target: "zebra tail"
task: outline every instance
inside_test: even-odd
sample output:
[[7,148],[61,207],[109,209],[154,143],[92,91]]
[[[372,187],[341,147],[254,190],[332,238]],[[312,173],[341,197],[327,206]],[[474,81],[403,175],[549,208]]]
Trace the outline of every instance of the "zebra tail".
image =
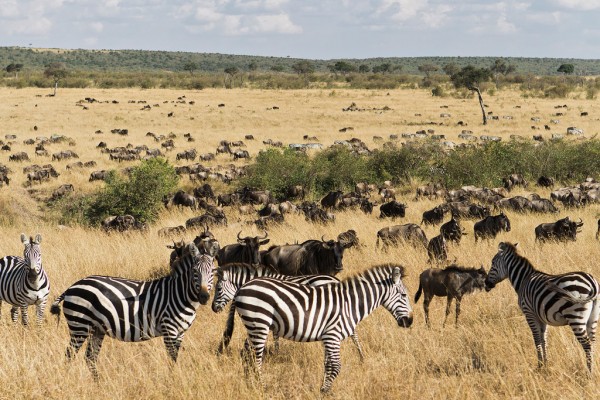
[[415,295],[414,302],[417,303],[420,298],[422,291],[422,286],[420,282],[419,287],[417,293]]
[[60,303],[64,300],[66,293],[67,292],[65,292],[55,299],[50,308],[51,315],[52,314],[53,314],[57,316],[57,327],[60,321],[60,311],[61,313]]
[[587,297],[583,298],[584,297],[575,297],[571,292],[560,287],[552,282],[547,282],[548,287],[557,292],[564,298],[565,298],[571,302],[578,304],[584,304],[594,300],[598,297],[598,293],[593,293]]

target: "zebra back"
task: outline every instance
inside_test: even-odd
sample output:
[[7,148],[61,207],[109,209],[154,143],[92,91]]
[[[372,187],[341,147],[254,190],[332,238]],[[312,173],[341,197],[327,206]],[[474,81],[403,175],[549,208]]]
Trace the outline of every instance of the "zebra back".
[[315,286],[331,283],[338,283],[338,279],[329,275],[312,275],[292,276],[280,274],[274,269],[269,266],[262,265],[255,267],[245,263],[231,263],[219,267],[216,272],[217,280],[213,303],[212,307],[214,312],[221,312],[229,302],[234,298],[240,287],[251,280],[260,277],[268,277],[280,280]]

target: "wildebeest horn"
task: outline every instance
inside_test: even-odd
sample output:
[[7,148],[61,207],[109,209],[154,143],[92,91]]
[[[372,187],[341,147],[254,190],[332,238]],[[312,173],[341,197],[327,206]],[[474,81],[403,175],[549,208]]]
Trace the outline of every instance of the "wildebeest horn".
[[322,235],[322,239],[321,237],[322,242],[328,242],[324,239],[324,235]]
[[240,236],[240,235],[242,231],[239,231],[237,235],[237,239],[239,240],[243,240]]
[[259,240],[263,240],[267,238],[268,236],[268,234],[266,230],[264,232],[264,236],[262,237],[258,237]]

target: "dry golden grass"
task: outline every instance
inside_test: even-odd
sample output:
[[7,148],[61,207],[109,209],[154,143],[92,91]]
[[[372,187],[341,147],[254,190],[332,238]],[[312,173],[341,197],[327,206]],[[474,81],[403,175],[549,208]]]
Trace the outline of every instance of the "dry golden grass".
[[[423,91],[289,91],[214,90],[196,91],[148,90],[60,90],[56,98],[35,97],[47,91],[36,89],[12,90],[0,88],[0,134],[18,135],[12,151],[27,151],[38,165],[52,160],[34,158],[32,147],[21,144],[26,138],[57,133],[76,139],[74,148],[82,161],[97,160],[99,169],[120,167],[94,148],[101,139],[111,147],[130,143],[157,146],[145,133],[176,133],[178,150],[194,147],[203,152],[213,151],[220,139],[242,140],[245,134],[254,134],[257,140],[247,146],[252,155],[262,148],[263,138],[301,143],[302,134],[317,135],[326,146],[339,138],[361,137],[372,146],[371,135],[410,132],[431,126],[412,124],[421,121],[440,121],[439,112],[452,113],[451,123],[434,127],[453,141],[461,129],[454,124],[461,119],[477,134],[531,135],[531,116],[539,116],[547,124],[559,103],[570,105],[555,131],[563,133],[568,125],[582,127],[588,136],[595,132],[599,103],[582,100],[527,100],[510,91],[485,99],[496,115],[512,115],[515,119],[495,121],[483,129],[475,100],[435,99]],[[465,297],[459,326],[441,327],[445,300],[437,298],[431,305],[432,329],[425,328],[421,302],[414,305],[415,321],[411,329],[401,329],[387,312],[381,308],[359,325],[358,332],[365,348],[366,360],[361,364],[354,346],[348,341],[342,345],[342,371],[334,383],[331,399],[368,398],[398,399],[449,398],[472,399],[503,398],[596,398],[600,393],[597,384],[600,368],[598,351],[591,378],[586,373],[583,352],[568,328],[549,328],[549,366],[538,371],[533,341],[508,281],[489,292]],[[83,350],[70,365],[63,358],[69,335],[64,318],[58,326],[48,313],[42,329],[11,324],[6,303],[0,321],[0,398],[149,398],[318,398],[322,376],[323,352],[321,344],[282,341],[280,354],[267,356],[263,371],[267,386],[264,392],[252,381],[245,381],[239,354],[246,334],[238,319],[229,354],[219,357],[215,353],[227,315],[213,313],[209,307],[200,307],[196,321],[184,340],[178,364],[171,366],[161,339],[135,344],[106,340],[99,358],[100,383],[95,385],[85,365]],[[44,208],[26,192],[21,168],[31,163],[8,163],[8,154],[0,154],[0,161],[14,169],[12,185],[0,189],[0,255],[21,254],[20,233],[41,233],[44,264],[51,280],[51,300],[77,280],[92,273],[143,279],[167,268],[167,242],[155,234],[160,227],[178,225],[194,214],[190,211],[167,211],[147,234],[110,234],[78,227],[59,227],[44,221]],[[600,245],[593,237],[600,208],[595,206],[554,216],[510,215],[513,230],[492,242],[473,245],[472,221],[463,222],[469,234],[459,246],[451,247],[450,258],[465,266],[489,266],[500,239],[520,243],[521,250],[538,268],[551,273],[582,269],[600,278]],[[301,216],[291,216],[284,225],[269,230],[272,245],[326,236],[332,238],[345,229],[355,228],[365,247],[345,253],[343,278],[381,262],[390,261],[405,264],[409,275],[404,279],[413,297],[420,272],[428,267],[425,252],[403,245],[384,254],[375,247],[376,231],[393,223],[357,212],[339,213],[335,224],[325,227],[307,223]],[[535,225],[568,215],[586,222],[577,243],[535,245],[533,231]],[[62,175],[57,180],[36,186],[42,199],[61,183],[71,183],[84,194],[102,185],[87,182],[90,170],[66,171],[64,161],[53,163]],[[213,230],[222,245],[234,242],[237,231],[259,232],[245,222],[251,218],[228,210],[230,226]],[[420,222],[422,212],[437,203],[433,201],[414,202],[412,193],[403,199],[409,204],[406,217],[394,223]],[[392,107],[391,112],[341,112],[353,101],[362,108]],[[87,111],[74,103],[86,97],[102,100],[119,100],[119,104],[90,104]],[[130,99],[161,105],[149,111],[140,111],[142,104],[127,104]],[[129,128],[129,137],[118,137],[109,133],[112,128]],[[196,105],[170,103],[183,94]],[[187,144],[181,136],[190,131],[197,141]],[[49,146],[50,153],[70,148],[63,144]],[[339,128],[352,125],[356,130],[346,134],[338,133]],[[436,235],[436,227],[425,227],[428,238]],[[225,156],[219,156],[214,165],[232,162]],[[579,110],[591,113],[588,120],[579,117]],[[276,104],[280,110],[267,110]],[[174,110],[174,118],[165,115]],[[93,134],[99,128],[104,135]]]

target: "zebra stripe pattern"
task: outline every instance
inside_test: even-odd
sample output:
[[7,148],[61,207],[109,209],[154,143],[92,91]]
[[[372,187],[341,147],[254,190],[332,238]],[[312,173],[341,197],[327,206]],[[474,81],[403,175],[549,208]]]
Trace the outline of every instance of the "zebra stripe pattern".
[[[241,263],[231,263],[219,267],[216,272],[217,279],[215,293],[213,299],[212,308],[214,312],[218,313],[222,311],[226,306],[235,296],[242,285],[255,278],[261,277],[265,277],[312,286],[318,286],[331,283],[339,283],[338,279],[329,275],[316,275],[292,276],[280,274],[275,270],[267,266],[261,265],[255,268],[249,264]],[[218,353],[222,354],[225,348],[227,348],[230,342],[234,328],[235,307],[232,303],[230,307],[225,331],[224,331],[222,340],[219,346]],[[351,336],[358,350],[361,361],[364,361],[364,354],[357,334],[354,332]],[[275,338],[275,346],[277,352],[280,345],[276,337]]]
[[48,277],[42,266],[42,259],[40,246],[41,240],[41,235],[36,235],[35,239],[22,234],[21,239],[24,246],[23,257],[9,256],[0,259],[0,302],[5,301],[11,305],[11,318],[13,322],[17,321],[20,308],[23,325],[28,325],[28,306],[35,305],[38,325],[42,323],[45,309],[50,289],[50,285]]
[[60,317],[60,302],[64,301],[63,311],[70,331],[70,343],[66,350],[67,359],[72,360],[87,338],[86,361],[95,379],[98,377],[96,363],[103,339],[106,335],[125,342],[138,342],[162,336],[171,359],[176,362],[180,346],[185,333],[190,327],[196,316],[196,310],[200,305],[208,302],[213,279],[213,258],[206,254],[201,254],[195,244],[191,243],[184,249],[180,258],[173,263],[170,275],[151,281],[140,281],[108,276],[89,276],[75,283],[56,299],[50,311]]
[[497,253],[492,260],[492,266],[485,283],[487,291],[491,290],[498,282],[508,278],[517,293],[519,305],[532,332],[537,352],[538,363],[540,367],[546,364],[547,358],[547,326],[560,326],[569,325],[578,341],[582,346],[586,356],[587,367],[591,373],[593,357],[593,347],[600,310],[600,303],[599,298],[600,288],[597,281],[592,275],[582,272],[571,272],[559,275],[550,275],[535,269],[529,261],[517,253],[516,245],[501,242]]
[[341,367],[340,356],[341,341],[353,333],[358,323],[382,304],[394,317],[400,326],[407,327],[412,324],[413,315],[406,289],[401,279],[403,275],[403,267],[387,265],[374,267],[357,276],[338,283],[332,283],[315,287],[292,282],[263,277],[251,280],[240,288],[234,299],[234,304],[248,332],[244,352],[245,360],[251,360],[250,351],[254,350],[255,365],[259,378],[267,336],[271,329],[274,336],[301,342],[323,341],[325,350],[325,376],[321,392],[328,392]]

